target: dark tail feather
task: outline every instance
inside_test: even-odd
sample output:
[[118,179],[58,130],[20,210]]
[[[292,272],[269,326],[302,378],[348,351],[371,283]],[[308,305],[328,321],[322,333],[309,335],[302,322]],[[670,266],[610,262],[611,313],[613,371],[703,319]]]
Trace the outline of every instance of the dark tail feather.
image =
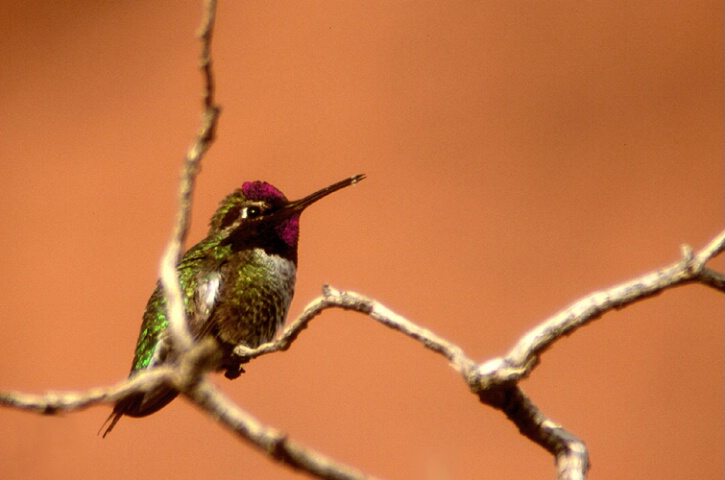
[[[103,431],[102,438],[105,438],[107,434],[111,432],[111,431],[119,420],[120,420],[124,413],[116,412],[114,408],[114,410],[104,422],[98,432],[97,435],[101,434],[101,431]],[[108,424],[108,426],[104,432],[104,428]]]
[[103,430],[102,438],[105,438],[107,434],[111,432],[123,415],[130,415],[133,411],[137,410],[143,401],[144,394],[135,394],[121,400],[115,405],[113,411],[105,421],[98,433],[99,435]]
[[[103,430],[102,438],[104,438],[115,426],[122,416],[126,415],[132,417],[143,417],[154,413],[168,404],[177,396],[179,392],[169,387],[161,387],[151,392],[135,394],[119,401],[115,406],[113,411],[102,425],[98,433],[99,435]],[[106,426],[108,427],[103,431]]]

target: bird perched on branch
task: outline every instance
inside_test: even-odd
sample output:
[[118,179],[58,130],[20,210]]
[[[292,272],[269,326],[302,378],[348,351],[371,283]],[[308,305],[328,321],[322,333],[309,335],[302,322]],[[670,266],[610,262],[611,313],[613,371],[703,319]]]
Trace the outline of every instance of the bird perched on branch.
[[[321,198],[364,179],[366,175],[357,175],[336,183],[296,201],[289,201],[278,189],[266,182],[247,182],[224,199],[212,217],[207,237],[186,252],[177,266],[177,270],[189,329],[196,340],[210,336],[216,340],[222,354],[217,366],[229,378],[237,378],[243,370],[232,354],[234,347],[240,344],[252,348],[271,340],[285,321],[294,291],[296,275],[300,215],[304,209]],[[176,360],[168,335],[167,301],[162,286],[158,283],[145,308],[130,375],[146,369]],[[179,394],[171,386],[162,386],[148,392],[134,393],[119,401],[102,427],[104,437],[111,431],[122,416],[141,417],[154,413],[169,403]]]

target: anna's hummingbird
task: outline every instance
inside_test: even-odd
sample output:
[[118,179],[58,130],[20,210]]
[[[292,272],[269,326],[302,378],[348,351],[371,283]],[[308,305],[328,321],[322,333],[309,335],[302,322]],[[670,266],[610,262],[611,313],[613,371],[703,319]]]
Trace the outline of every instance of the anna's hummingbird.
[[[336,183],[296,201],[290,201],[275,187],[265,182],[247,182],[224,199],[212,217],[207,237],[186,252],[177,267],[189,328],[196,339],[211,335],[217,340],[224,358],[218,366],[218,370],[225,370],[228,378],[237,378],[242,370],[238,363],[234,363],[231,353],[234,347],[240,344],[253,348],[272,339],[279,328],[284,324],[294,292],[296,273],[300,214],[306,207],[333,192],[364,179],[365,175],[357,175]],[[167,304],[162,286],[158,283],[145,308],[130,375],[174,359],[167,338]],[[107,435],[123,415],[142,417],[156,412],[174,399],[179,393],[171,387],[160,387],[153,391],[131,395],[118,402],[105,424],[111,422],[103,434]]]

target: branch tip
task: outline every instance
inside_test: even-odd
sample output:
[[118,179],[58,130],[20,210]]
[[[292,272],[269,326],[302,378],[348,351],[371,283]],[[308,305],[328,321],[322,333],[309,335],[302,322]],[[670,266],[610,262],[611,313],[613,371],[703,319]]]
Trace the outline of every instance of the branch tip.
[[691,246],[687,244],[683,244],[681,247],[682,261],[687,265],[691,265],[694,259],[694,257],[693,250]]

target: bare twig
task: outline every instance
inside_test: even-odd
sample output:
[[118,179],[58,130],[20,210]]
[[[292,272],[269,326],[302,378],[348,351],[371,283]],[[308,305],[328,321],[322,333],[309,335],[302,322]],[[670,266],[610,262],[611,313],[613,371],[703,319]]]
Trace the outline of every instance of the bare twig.
[[242,345],[236,347],[235,353],[244,363],[260,356],[278,351],[287,350],[291,344],[307,326],[311,320],[325,310],[332,308],[339,308],[356,311],[370,316],[384,325],[419,341],[427,348],[446,357],[459,372],[466,373],[475,367],[475,362],[466,357],[461,348],[445,340],[434,333],[411,322],[378,302],[358,293],[338,290],[326,284],[323,288],[323,295],[312,301],[298,318],[289,325],[275,341],[263,344],[256,348],[251,349]]
[[193,402],[239,436],[263,450],[276,460],[293,468],[301,470],[324,479],[349,480],[357,480],[372,478],[352,468],[335,461],[290,439],[282,432],[266,427],[250,415],[239,408],[214,386],[210,382],[203,380],[185,393]]
[[481,390],[496,384],[506,384],[526,378],[537,364],[542,353],[560,339],[609,311],[622,308],[636,302],[660,293],[667,289],[695,282],[710,286],[721,284],[722,277],[704,268],[705,263],[725,249],[725,232],[722,232],[705,246],[697,255],[693,255],[689,247],[683,248],[683,259],[669,266],[615,286],[589,295],[551,317],[527,333],[505,357],[493,359],[479,366],[476,373],[476,378],[471,379],[472,388]]
[[167,301],[169,328],[173,345],[179,351],[189,350],[193,341],[189,332],[176,267],[181,255],[183,245],[188,233],[194,185],[201,161],[214,139],[220,110],[214,99],[214,86],[211,57],[211,44],[216,8],[216,0],[206,0],[203,20],[198,36],[202,46],[200,65],[204,80],[203,102],[204,106],[200,130],[186,156],[179,191],[179,206],[174,229],[163,256],[160,269],[160,279]]
[[90,389],[84,392],[49,392],[43,395],[35,395],[18,392],[0,392],[0,405],[47,415],[80,410],[99,404],[112,404],[132,394],[153,391],[163,384],[170,385],[181,391],[192,387],[205,373],[214,367],[215,363],[208,360],[218,353],[216,343],[212,338],[197,343],[181,357],[176,365],[161,365],[154,368],[142,370],[131,377],[113,386]]
[[127,380],[121,382],[114,386],[94,388],[84,392],[49,392],[43,395],[35,395],[12,391],[0,392],[0,405],[47,415],[53,415],[61,412],[81,410],[96,405],[114,403],[132,393],[150,391],[167,382],[171,377],[172,370],[166,366],[145,371]]
[[544,415],[531,401],[517,385],[498,387],[477,392],[482,402],[500,410],[516,425],[520,433],[549,451],[555,458],[559,480],[583,480],[586,476],[589,465],[588,453],[585,444],[561,426]]

